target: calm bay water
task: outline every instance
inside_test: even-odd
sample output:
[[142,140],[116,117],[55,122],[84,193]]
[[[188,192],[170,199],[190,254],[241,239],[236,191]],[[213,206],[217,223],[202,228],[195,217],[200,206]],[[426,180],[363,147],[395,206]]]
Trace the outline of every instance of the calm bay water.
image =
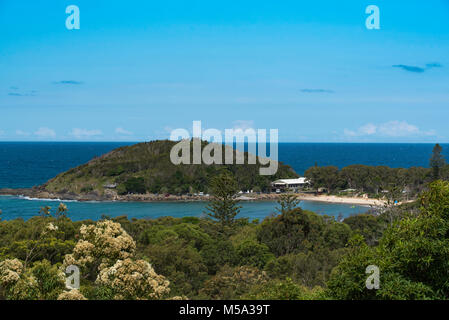
[[[96,220],[100,219],[103,214],[112,217],[126,215],[130,218],[155,218],[165,216],[179,217],[192,216],[200,217],[204,215],[205,202],[161,202],[153,203],[131,202],[65,202],[69,210],[68,215],[72,220],[84,220],[89,219]],[[40,207],[49,206],[55,211],[60,201],[30,200],[18,197],[6,196],[0,196],[0,207],[3,211],[2,218],[6,220],[17,218],[22,218],[26,220],[38,214]],[[340,215],[345,216],[365,212],[370,208],[364,207],[340,204],[333,204],[307,201],[300,204],[303,209],[310,210],[321,214],[325,214],[337,217]],[[274,212],[277,205],[275,202],[270,202],[266,201],[256,202],[243,202],[241,212],[237,217],[246,217],[252,219],[262,219]]]
[[[64,143],[50,142],[30,143],[0,142],[0,188],[21,188],[30,187],[41,184],[60,173],[121,146],[128,145],[133,143]],[[300,143],[280,143],[279,148],[279,159],[285,163],[291,165],[298,174],[302,174],[308,168],[316,164],[321,166],[330,165],[341,167],[353,164],[382,165],[397,167],[427,166],[433,144],[364,144]],[[69,215],[73,220],[92,219],[98,219],[103,214],[111,216],[126,215],[138,218],[152,218],[162,216],[180,217],[185,216],[201,216],[204,209],[204,203],[199,202],[177,203],[119,203],[115,202],[95,203],[88,203],[68,202]],[[0,201],[0,208],[3,212],[2,219],[11,219],[19,217],[27,219],[38,213],[40,207],[47,205],[56,208],[58,203],[51,201],[31,200],[15,197],[1,196]],[[306,209],[314,211],[318,213],[336,216],[341,215],[346,216],[366,211],[369,208],[339,204],[332,204],[313,202],[302,202],[301,206]],[[276,204],[272,202],[244,202],[240,216],[262,219],[273,212]],[[442,145],[444,150],[449,150],[449,145]]]

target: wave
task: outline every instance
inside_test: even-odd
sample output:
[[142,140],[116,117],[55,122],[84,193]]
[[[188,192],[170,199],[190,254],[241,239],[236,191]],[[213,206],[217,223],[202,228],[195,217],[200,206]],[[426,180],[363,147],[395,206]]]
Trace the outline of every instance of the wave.
[[57,198],[58,199],[42,198],[34,198],[27,196],[17,196],[20,198],[25,200],[34,201],[40,201],[57,202],[78,202],[78,200],[64,200]]

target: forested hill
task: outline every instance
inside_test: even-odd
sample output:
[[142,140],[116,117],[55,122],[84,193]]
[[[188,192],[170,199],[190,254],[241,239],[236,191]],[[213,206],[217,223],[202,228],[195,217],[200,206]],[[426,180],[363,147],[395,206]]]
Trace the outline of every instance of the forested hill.
[[[264,176],[259,174],[260,163],[254,164],[247,164],[248,153],[245,153],[245,164],[240,165],[216,165],[196,164],[187,165],[183,164],[175,165],[170,161],[170,152],[176,142],[165,140],[159,140],[122,147],[114,150],[100,157],[95,158],[87,163],[62,173],[40,187],[48,192],[57,193],[92,194],[102,195],[109,192],[115,192],[119,194],[136,193],[160,193],[181,194],[201,192],[207,192],[207,188],[210,178],[222,170],[227,169],[233,173],[241,190],[263,191],[268,189],[271,181],[281,178],[293,178],[298,176],[291,167],[280,163],[277,173],[272,176]],[[202,141],[202,148],[209,143]],[[223,158],[225,153],[223,148]]]

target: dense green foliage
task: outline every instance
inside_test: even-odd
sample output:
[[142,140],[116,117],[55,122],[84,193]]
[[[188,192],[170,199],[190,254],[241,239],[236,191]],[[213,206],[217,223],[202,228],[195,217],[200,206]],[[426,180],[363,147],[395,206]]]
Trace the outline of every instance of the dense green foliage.
[[[366,214],[349,217],[340,223],[331,217],[296,208],[268,217],[261,222],[238,218],[224,234],[220,222],[206,218],[176,218],[166,217],[152,220],[136,219],[129,220],[125,216],[114,219],[135,242],[134,261],[149,261],[156,272],[170,282],[170,297],[179,296],[191,299],[441,299],[449,299],[449,289],[446,278],[449,273],[449,183],[440,180],[431,184],[428,190],[422,193],[418,202],[403,207],[391,225],[386,213],[376,216]],[[86,235],[86,226],[98,226],[99,222],[88,221],[73,222],[66,216],[67,210],[55,217],[47,207],[48,214],[34,217],[27,221],[20,219],[0,222],[0,298],[15,299],[55,299],[64,288],[59,269],[83,236],[84,241],[96,242]],[[145,297],[145,291],[135,291],[125,296],[98,280],[95,270],[96,266],[107,263],[115,268],[120,257],[112,253],[106,254],[99,252],[94,260],[79,260],[90,262],[82,270],[81,294],[90,299],[110,299],[120,297]],[[366,289],[366,267],[376,265],[380,271],[380,289]],[[22,269],[13,287],[8,280],[16,269]]]
[[352,165],[345,167],[340,170],[334,166],[318,167],[317,165],[306,170],[305,175],[310,182],[313,189],[325,188],[328,193],[340,194],[349,193],[365,193],[377,198],[385,196],[390,201],[408,200],[414,198],[420,193],[424,191],[429,183],[438,179],[449,181],[449,165],[447,165],[442,154],[442,148],[438,143],[434,147],[429,163],[431,168],[413,167],[407,169],[401,168],[392,168],[385,166]]
[[[186,296],[191,299],[200,298],[209,299],[240,298],[256,296],[262,298],[300,298],[310,297],[311,287],[324,286],[332,268],[336,266],[345,251],[345,242],[353,233],[348,225],[338,222],[331,218],[297,208],[290,212],[266,219],[262,223],[250,222],[246,219],[236,219],[228,233],[224,234],[219,222],[202,218],[161,218],[153,220],[129,220],[125,217],[119,217],[112,220],[119,223],[136,242],[136,257],[149,261],[157,273],[163,275],[169,280],[172,295]],[[27,269],[44,268],[46,273],[51,273],[52,268],[59,268],[63,262],[64,256],[71,253],[78,239],[81,225],[94,225],[93,221],[73,222],[67,217],[37,216],[27,221],[19,219],[0,222],[0,260],[17,258],[22,262],[27,261]],[[84,274],[81,291],[86,297],[99,299],[112,297],[105,287],[96,288],[92,274],[92,269],[83,269]],[[38,293],[43,297],[54,298],[51,292],[56,284],[43,282],[43,293]],[[57,227],[56,231],[46,236],[41,233],[50,222]],[[295,288],[295,292],[285,292],[289,288]],[[28,254],[34,247],[33,254]],[[38,297],[34,295],[29,299]]]
[[[211,179],[210,188],[213,195],[209,208],[211,218],[188,218],[129,219],[125,216],[97,221],[74,222],[69,219],[70,210],[62,203],[54,213],[50,207],[41,208],[40,214],[26,221],[19,219],[0,222],[0,299],[157,299],[178,298],[201,299],[449,299],[449,185],[449,181],[437,180],[429,184],[413,184],[423,190],[417,200],[399,205],[390,202],[379,215],[365,214],[349,217],[341,221],[326,215],[320,215],[300,208],[295,197],[287,193],[278,199],[278,213],[267,217],[262,222],[235,218],[238,208],[234,198],[238,188],[232,174],[222,170]],[[393,187],[380,187],[384,182],[371,175],[373,167],[353,166],[342,169],[326,168],[326,175],[345,177],[356,187],[388,190],[387,198],[391,200],[404,194],[393,180]],[[81,271],[81,290],[64,291],[64,266],[77,264]],[[413,181],[411,170],[377,168],[378,178],[388,172],[400,175],[407,181]],[[380,283],[378,288],[367,288],[368,273],[373,267],[379,271]],[[320,181],[320,168],[314,167],[311,174],[328,189],[339,189],[330,177]],[[141,180],[135,177],[126,187],[139,188]],[[426,179],[432,176],[429,169],[425,175]],[[438,173],[444,176],[444,170]]]
[[[386,230],[377,247],[368,247],[361,236],[354,237],[351,241],[350,251],[334,271],[328,284],[328,293],[331,297],[339,299],[449,299],[449,289],[447,278],[449,271],[449,182],[437,181],[430,185],[430,190],[422,194],[420,198],[420,212],[417,216],[411,215],[403,217]],[[368,290],[365,286],[366,275],[365,270],[368,265],[376,265],[380,270],[380,290]]]
[[[60,174],[46,183],[43,187],[46,191],[61,193],[90,194],[105,195],[105,186],[116,185],[116,190],[118,194],[137,193],[183,194],[201,192],[208,192],[209,180],[220,173],[224,168],[235,176],[239,190],[248,190],[263,191],[269,189],[271,181],[281,178],[297,177],[296,173],[288,166],[280,163],[277,173],[272,176],[264,176],[259,174],[260,163],[254,164],[248,164],[248,154],[245,152],[245,164],[237,165],[209,165],[203,164],[195,165],[173,164],[170,160],[170,152],[176,142],[166,140],[162,141],[155,141],[118,148],[103,156],[96,158],[85,164]],[[207,141],[202,143],[203,148],[207,145]]]
[[144,180],[144,178],[140,177],[132,177],[128,179],[124,183],[123,187],[126,193],[134,193],[141,194],[146,192],[146,188]]
[[[341,193],[345,190],[350,189],[355,189],[355,192],[366,193],[373,197],[381,197],[392,193],[396,190],[398,191],[397,200],[404,198],[412,198],[424,190],[429,182],[433,181],[432,169],[419,167],[414,167],[407,169],[382,166],[351,165],[343,168],[339,171],[337,167],[311,167],[305,172],[305,176],[310,180],[313,188],[326,188],[329,193]],[[449,166],[444,166],[439,172],[440,179],[449,180]]]

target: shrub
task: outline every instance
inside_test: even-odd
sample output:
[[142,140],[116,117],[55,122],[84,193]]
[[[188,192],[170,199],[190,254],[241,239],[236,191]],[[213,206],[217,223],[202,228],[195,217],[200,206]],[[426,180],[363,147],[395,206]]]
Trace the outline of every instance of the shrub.
[[146,192],[146,188],[144,179],[142,177],[136,178],[137,177],[134,177],[127,179],[124,185],[126,192],[129,193],[143,194]]

